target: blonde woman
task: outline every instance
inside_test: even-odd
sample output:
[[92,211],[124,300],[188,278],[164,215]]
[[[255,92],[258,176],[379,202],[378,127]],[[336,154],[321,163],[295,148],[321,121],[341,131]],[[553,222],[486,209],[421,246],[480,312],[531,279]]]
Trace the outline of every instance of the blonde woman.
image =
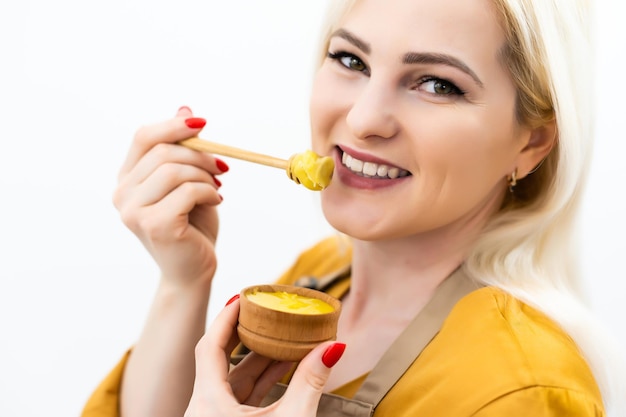
[[571,0],[534,1],[528,0],[332,0],[311,96],[312,149],[336,159],[333,183],[320,194],[324,216],[339,233],[305,252],[277,282],[294,284],[303,276],[330,276],[323,289],[343,301],[337,341],[321,344],[297,366],[275,362],[251,353],[231,369],[227,359],[236,353],[237,298],[230,301],[202,339],[215,262],[219,176],[229,168],[222,161],[173,144],[199,133],[206,121],[182,107],[173,119],[139,130],[121,172],[115,201],[127,226],[139,237],[162,270],[161,282],[143,333],[131,351],[102,384],[86,406],[83,417],[200,416],[623,416],[625,395],[619,357],[579,300],[575,242],[575,225],[591,154],[593,125],[588,2]]

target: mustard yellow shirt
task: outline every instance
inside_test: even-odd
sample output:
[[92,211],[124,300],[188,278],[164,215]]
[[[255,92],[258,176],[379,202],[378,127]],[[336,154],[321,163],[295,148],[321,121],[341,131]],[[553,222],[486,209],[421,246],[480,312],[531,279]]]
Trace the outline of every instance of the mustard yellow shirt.
[[[504,417],[522,417],[605,416],[601,395],[591,371],[572,339],[545,315],[496,288],[486,287],[472,292],[457,303],[445,321],[440,331],[377,407],[373,417],[407,417],[412,416],[443,417],[447,416]],[[278,283],[292,283],[303,276],[310,275],[320,277],[350,264],[351,250],[348,244],[338,236],[326,239],[303,253],[289,270],[279,279]],[[127,354],[100,384],[85,406],[82,417],[119,417],[119,389]],[[363,381],[364,376],[333,392],[350,398]],[[339,298],[349,289],[349,277],[333,285],[327,292]]]

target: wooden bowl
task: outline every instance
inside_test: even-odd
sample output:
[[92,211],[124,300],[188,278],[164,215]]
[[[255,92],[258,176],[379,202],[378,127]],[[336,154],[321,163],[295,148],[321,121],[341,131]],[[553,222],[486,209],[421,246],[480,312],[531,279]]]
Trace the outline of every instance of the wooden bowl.
[[[341,303],[338,299],[316,290],[301,287],[281,285],[256,285],[242,289],[240,296],[240,304],[239,321],[237,329],[241,343],[252,351],[269,358],[282,361],[299,361],[315,347],[322,342],[336,339],[337,324],[341,309]],[[302,314],[295,312],[286,312],[263,306],[249,299],[248,295],[256,292],[280,292],[318,299],[328,304],[333,308],[333,312],[317,314]]]

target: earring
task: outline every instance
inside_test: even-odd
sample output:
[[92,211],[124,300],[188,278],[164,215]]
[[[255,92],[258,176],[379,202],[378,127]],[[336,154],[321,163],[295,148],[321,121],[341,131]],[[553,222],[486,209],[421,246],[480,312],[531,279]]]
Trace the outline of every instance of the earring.
[[508,180],[509,187],[509,191],[512,193],[514,192],[514,188],[517,184],[517,177],[516,179],[517,172],[517,168],[515,168],[515,169],[511,174],[510,178]]

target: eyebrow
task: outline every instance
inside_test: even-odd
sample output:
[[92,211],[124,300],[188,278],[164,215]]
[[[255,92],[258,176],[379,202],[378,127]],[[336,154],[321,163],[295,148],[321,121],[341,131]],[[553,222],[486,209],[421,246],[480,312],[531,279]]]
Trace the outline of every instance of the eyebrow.
[[485,86],[473,70],[460,60],[450,55],[437,53],[430,53],[408,52],[403,56],[402,63],[407,64],[437,64],[450,66],[456,68],[469,75],[481,87]]
[[362,40],[355,35],[348,31],[344,29],[339,29],[332,33],[329,39],[335,37],[339,37],[347,41],[365,53],[370,55],[371,49],[370,44]]
[[[450,66],[460,70],[468,75],[482,88],[484,84],[473,70],[462,61],[450,55],[438,53],[416,52],[408,52],[402,57],[402,64],[429,64]],[[345,29],[339,29],[331,34],[330,38],[334,37],[338,37],[343,39],[355,46],[366,54],[370,54],[371,50],[371,45]]]

